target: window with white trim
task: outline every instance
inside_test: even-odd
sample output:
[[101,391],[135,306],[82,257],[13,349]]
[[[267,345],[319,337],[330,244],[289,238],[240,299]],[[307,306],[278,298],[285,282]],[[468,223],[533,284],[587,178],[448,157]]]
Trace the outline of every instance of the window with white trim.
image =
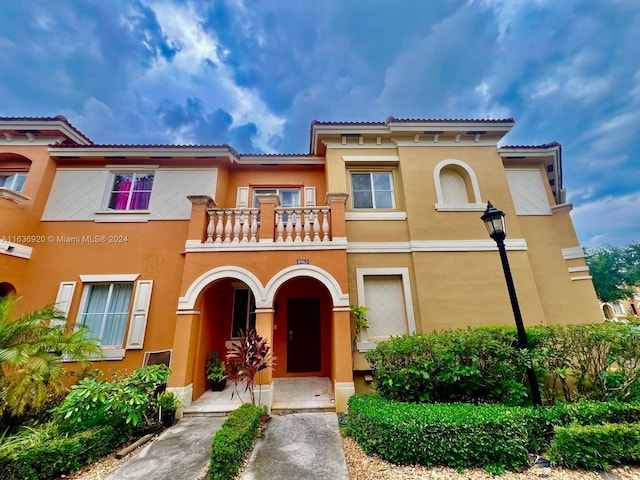
[[111,185],[107,207],[110,210],[124,211],[141,210],[148,210],[154,177],[155,174],[148,172],[114,173]]
[[393,336],[415,333],[416,330],[408,268],[404,267],[396,268],[356,268],[356,278],[358,294],[358,304],[368,308],[366,316],[370,327],[362,331],[358,344],[358,350],[365,351],[375,347],[377,341],[385,340]]
[[25,182],[27,177],[27,173],[19,172],[0,172],[0,187],[5,188],[12,191],[17,193],[21,193]]
[[392,172],[351,172],[352,205],[354,209],[394,209],[395,205]]
[[100,339],[102,347],[122,347],[124,342],[124,336],[129,316],[133,286],[133,282],[116,282],[112,283],[95,283],[85,285],[79,323],[88,326],[93,337]]
[[268,194],[277,194],[279,197],[281,207],[297,207],[301,206],[300,189],[296,188],[253,188],[253,208],[259,208],[260,206],[258,199],[255,195]]
[[231,327],[231,338],[239,338],[242,332],[246,332],[255,328],[256,323],[255,302],[254,296],[250,289],[243,287],[236,287],[234,290],[234,300]]

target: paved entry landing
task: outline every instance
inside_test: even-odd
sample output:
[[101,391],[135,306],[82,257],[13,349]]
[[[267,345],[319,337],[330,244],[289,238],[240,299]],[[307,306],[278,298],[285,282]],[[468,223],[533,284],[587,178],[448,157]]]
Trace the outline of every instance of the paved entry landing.
[[[330,379],[326,377],[297,377],[293,378],[275,378],[272,383],[274,394],[272,412],[328,411],[335,412],[335,397]],[[232,387],[230,382],[223,392],[207,391],[183,411],[186,416],[208,416],[225,415],[241,406],[241,400],[236,394],[232,400]],[[243,392],[244,388],[239,385],[242,401],[250,402],[249,395]],[[259,397],[259,387],[256,386],[255,396],[257,402]]]
[[290,480],[294,479],[315,480],[348,480],[349,476],[338,426],[338,419],[336,413],[324,412],[296,413],[285,415],[271,415],[262,436],[257,441],[241,480]]

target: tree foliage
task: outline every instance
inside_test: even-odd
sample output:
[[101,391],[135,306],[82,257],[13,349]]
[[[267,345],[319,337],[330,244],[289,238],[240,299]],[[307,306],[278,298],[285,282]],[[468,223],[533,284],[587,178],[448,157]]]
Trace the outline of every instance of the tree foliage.
[[87,365],[89,357],[101,355],[101,348],[95,340],[88,338],[88,330],[83,326],[52,324],[52,320],[64,321],[65,317],[52,305],[26,313],[18,318],[12,320],[12,313],[15,303],[11,295],[0,299],[0,414],[11,416],[20,416],[31,413],[44,405],[53,397],[61,394],[64,390],[63,380],[65,375],[63,360],[74,360]]
[[598,298],[602,302],[614,302],[633,296],[633,286],[640,282],[640,242],[621,247],[609,246],[587,251],[586,259]]

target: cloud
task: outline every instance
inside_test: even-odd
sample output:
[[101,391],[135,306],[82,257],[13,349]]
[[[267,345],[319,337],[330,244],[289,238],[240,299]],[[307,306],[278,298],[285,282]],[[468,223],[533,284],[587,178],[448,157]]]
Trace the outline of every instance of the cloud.
[[640,216],[640,193],[637,192],[619,196],[610,196],[583,203],[575,208],[571,214],[576,229],[582,233],[581,240],[583,245],[589,247],[595,247],[608,244],[615,245],[624,245],[638,241],[637,232],[637,220]]

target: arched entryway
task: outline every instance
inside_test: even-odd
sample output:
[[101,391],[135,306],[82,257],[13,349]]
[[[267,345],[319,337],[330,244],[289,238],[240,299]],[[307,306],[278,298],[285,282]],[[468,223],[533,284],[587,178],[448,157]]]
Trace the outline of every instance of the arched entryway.
[[272,376],[277,377],[321,376],[331,377],[331,348],[333,307],[331,297],[325,286],[319,280],[304,276],[288,280],[278,289],[274,302],[273,349],[278,360]]
[[197,398],[208,389],[205,373],[205,366],[209,353],[213,351],[219,352],[220,358],[224,359],[225,354],[231,343],[239,338],[242,332],[255,328],[256,312],[254,292],[246,283],[236,278],[229,277],[216,280],[207,286],[201,293],[200,308],[200,330],[196,336],[196,344],[193,349],[193,386],[194,398]]
[[15,287],[10,283],[6,282],[0,282],[0,299],[5,297],[11,294],[11,295],[15,295],[16,291]]

